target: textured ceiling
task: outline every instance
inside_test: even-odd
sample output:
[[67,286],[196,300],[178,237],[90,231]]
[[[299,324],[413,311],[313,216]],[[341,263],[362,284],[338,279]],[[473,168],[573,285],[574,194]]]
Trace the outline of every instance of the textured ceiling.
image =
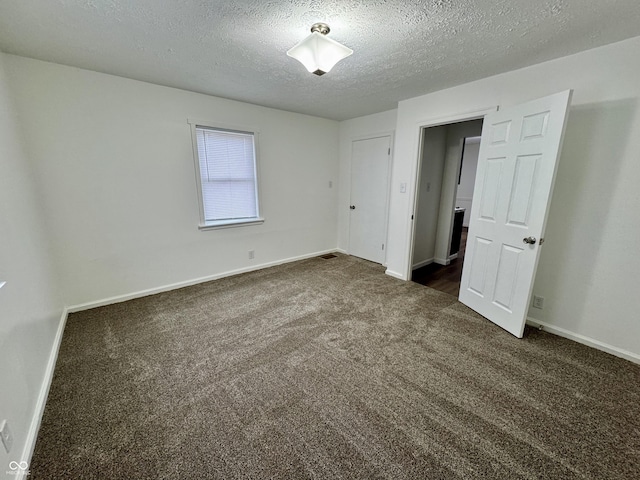
[[[371,0],[367,1],[235,0],[0,0],[0,51],[247,102],[340,120],[395,108],[398,101],[495,74],[640,35],[640,0]],[[330,37],[353,49],[354,53],[321,78],[309,73],[285,52],[309,33],[309,27],[319,20],[331,25]]]

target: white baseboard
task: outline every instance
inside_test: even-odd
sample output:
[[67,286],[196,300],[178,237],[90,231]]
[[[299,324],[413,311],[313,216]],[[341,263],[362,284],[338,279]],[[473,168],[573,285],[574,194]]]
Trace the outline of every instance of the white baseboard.
[[527,317],[527,324],[537,328],[542,327],[543,330],[588,346],[627,360],[635,363],[640,364],[640,355],[611,345],[589,337],[540,321],[530,317]]
[[347,255],[348,255],[348,253],[345,249],[339,248],[335,249],[336,252],[341,253]]
[[422,267],[430,264],[434,262],[434,258],[433,257],[426,260],[419,262],[415,263],[412,267],[412,270],[415,270]]
[[[36,407],[27,435],[23,452],[21,458],[30,465],[45,408],[50,387],[52,382],[59,351],[69,310],[65,307],[62,312],[45,371],[44,377],[36,403]],[[26,479],[28,474],[23,472],[15,477],[20,480]]]
[[458,253],[457,253],[450,255],[448,258],[448,260],[449,262],[458,258]]
[[312,253],[256,265],[212,275],[170,284],[127,294],[119,295],[96,301],[71,306],[67,307],[68,314],[112,304],[124,302],[130,300],[160,293],[215,280],[226,277],[258,270],[274,266],[306,259],[338,251],[336,248]]
[[440,265],[444,265],[445,266],[450,264],[450,260],[448,259],[435,258],[434,261],[434,263],[436,263]]
[[402,280],[406,280],[403,275],[397,272],[395,272],[389,269],[386,269],[385,274],[398,279]]

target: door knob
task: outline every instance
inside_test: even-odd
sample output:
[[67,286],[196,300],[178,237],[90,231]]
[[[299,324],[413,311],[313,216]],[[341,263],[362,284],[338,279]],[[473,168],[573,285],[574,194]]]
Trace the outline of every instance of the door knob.
[[356,207],[353,205],[352,204],[349,208],[352,210],[355,210]]
[[536,238],[531,236],[523,239],[523,243],[533,245],[537,242]]

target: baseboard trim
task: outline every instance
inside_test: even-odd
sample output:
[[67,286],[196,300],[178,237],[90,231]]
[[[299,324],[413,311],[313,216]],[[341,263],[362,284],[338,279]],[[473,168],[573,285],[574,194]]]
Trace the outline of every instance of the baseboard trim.
[[[65,306],[62,312],[54,340],[46,367],[44,377],[36,403],[36,407],[27,435],[25,444],[21,458],[30,465],[47,400],[54,373],[60,347],[69,311]],[[15,477],[19,480],[26,479],[28,474],[24,472]]]
[[440,265],[444,265],[445,266],[450,264],[450,260],[448,259],[435,258],[434,261],[436,263]]
[[402,280],[406,280],[403,275],[397,272],[393,271],[389,269],[386,269],[385,274],[398,279]]
[[126,294],[111,297],[100,300],[79,304],[67,307],[68,313],[73,313],[104,306],[127,301],[164,292],[199,284],[231,276],[249,272],[306,259],[338,251],[336,248],[331,249],[265,263],[212,275],[184,281]]
[[339,248],[335,249],[336,252],[341,253],[347,255],[348,255],[348,253],[345,249]]
[[640,355],[611,345],[589,337],[552,325],[527,316],[527,324],[536,328],[542,327],[543,330],[588,346],[630,361],[634,363],[640,364]]
[[412,270],[415,270],[422,267],[433,263],[434,262],[434,258],[433,257],[428,259],[417,263],[412,266]]

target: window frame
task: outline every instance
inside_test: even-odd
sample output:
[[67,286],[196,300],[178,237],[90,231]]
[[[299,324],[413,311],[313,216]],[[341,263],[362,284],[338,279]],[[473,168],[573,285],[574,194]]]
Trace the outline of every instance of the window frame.
[[[188,122],[191,131],[193,155],[199,211],[199,219],[198,230],[211,230],[256,225],[264,224],[264,218],[261,198],[260,194],[261,190],[260,186],[259,137],[259,129],[244,126],[232,125],[214,121],[188,118]],[[255,185],[256,193],[257,213],[256,217],[242,219],[211,221],[207,221],[205,217],[204,198],[202,188],[202,177],[200,167],[200,161],[198,152],[197,135],[196,129],[199,128],[223,131],[228,131],[253,135],[255,171]]]

